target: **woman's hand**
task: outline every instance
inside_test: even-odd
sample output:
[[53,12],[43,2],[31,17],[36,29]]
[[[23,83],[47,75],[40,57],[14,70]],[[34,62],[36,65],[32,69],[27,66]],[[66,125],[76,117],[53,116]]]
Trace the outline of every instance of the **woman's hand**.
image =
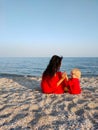
[[63,72],[62,75],[62,79],[65,79],[65,77],[68,81],[68,77],[66,72]]
[[64,81],[65,77],[67,81],[68,76],[67,78],[67,73],[65,72],[63,72],[61,76],[61,79],[58,81],[57,86],[58,86]]

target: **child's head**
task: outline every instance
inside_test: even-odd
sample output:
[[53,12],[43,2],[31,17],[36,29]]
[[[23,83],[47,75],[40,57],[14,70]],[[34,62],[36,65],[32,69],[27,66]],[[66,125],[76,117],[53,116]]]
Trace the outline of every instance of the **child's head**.
[[71,77],[74,78],[79,78],[80,80],[81,76],[81,71],[77,68],[75,68],[71,70]]

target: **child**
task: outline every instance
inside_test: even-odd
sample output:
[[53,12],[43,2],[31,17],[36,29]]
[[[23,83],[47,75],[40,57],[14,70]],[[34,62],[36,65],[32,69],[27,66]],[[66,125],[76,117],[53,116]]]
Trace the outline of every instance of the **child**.
[[68,79],[67,86],[67,88],[66,86],[65,91],[69,92],[71,94],[80,94],[81,92],[80,81],[81,75],[81,71],[77,68],[75,68],[71,70],[71,77],[69,80],[66,74],[67,81]]

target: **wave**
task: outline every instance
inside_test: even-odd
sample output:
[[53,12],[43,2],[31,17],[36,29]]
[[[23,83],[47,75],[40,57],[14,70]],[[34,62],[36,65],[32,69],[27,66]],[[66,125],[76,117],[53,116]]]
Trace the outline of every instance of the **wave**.
[[[29,75],[17,74],[5,73],[0,73],[0,77],[33,77],[38,78],[42,76]],[[98,77],[98,74],[91,74],[87,73],[89,74],[82,75],[82,77]],[[67,76],[70,77],[70,75]]]
[[35,77],[35,78],[39,76],[29,75],[17,74],[4,73],[0,73],[0,77]]

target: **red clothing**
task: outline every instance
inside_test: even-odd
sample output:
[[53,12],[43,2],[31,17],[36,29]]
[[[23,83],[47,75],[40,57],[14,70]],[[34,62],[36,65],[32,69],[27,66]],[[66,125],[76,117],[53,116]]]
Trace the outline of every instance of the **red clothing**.
[[52,78],[48,76],[46,77],[42,77],[41,85],[42,91],[43,93],[52,94],[60,94],[64,93],[64,86],[63,82],[58,86],[57,87],[57,82],[61,79],[62,73],[61,72],[57,72],[55,76],[52,77]]
[[81,92],[80,82],[79,79],[75,78],[70,78],[72,79],[69,79],[68,83],[69,93],[72,94],[80,94]]

